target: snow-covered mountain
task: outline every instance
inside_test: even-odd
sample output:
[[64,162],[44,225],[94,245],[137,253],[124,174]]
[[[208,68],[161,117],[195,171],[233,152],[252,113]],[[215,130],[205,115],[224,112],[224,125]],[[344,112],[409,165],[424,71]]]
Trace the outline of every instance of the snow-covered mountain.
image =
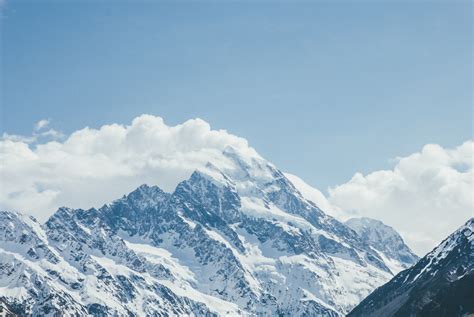
[[419,257],[413,253],[409,247],[405,244],[402,238],[393,228],[382,223],[381,221],[364,217],[362,218],[352,218],[346,221],[345,224],[355,231],[362,239],[370,244],[375,250],[379,251],[381,257],[384,258],[384,262],[390,267],[393,272],[397,272],[410,267],[419,260]]
[[[406,257],[407,247],[395,250],[380,248],[380,240],[374,241],[325,213],[313,202],[305,198],[281,171],[253,151],[243,151],[229,147],[220,156],[212,157],[206,167],[195,171],[189,178],[180,183],[172,193],[167,193],[155,186],[143,185],[124,197],[100,208],[88,210],[61,208],[42,226],[32,217],[10,212],[0,212],[0,297],[21,315],[53,315],[56,311],[65,316],[81,315],[160,316],[164,315],[187,316],[340,316],[347,313],[374,289],[393,277],[397,268],[409,265],[412,258]],[[392,231],[379,237],[392,244],[394,235]]]
[[16,317],[16,314],[14,314],[8,304],[1,299],[0,300],[0,316],[5,317]]
[[469,316],[474,313],[474,218],[471,218],[467,223],[453,233],[438,246],[424,257],[414,266],[401,272],[389,282],[376,290],[359,304],[348,316],[362,316],[366,317],[375,316]]

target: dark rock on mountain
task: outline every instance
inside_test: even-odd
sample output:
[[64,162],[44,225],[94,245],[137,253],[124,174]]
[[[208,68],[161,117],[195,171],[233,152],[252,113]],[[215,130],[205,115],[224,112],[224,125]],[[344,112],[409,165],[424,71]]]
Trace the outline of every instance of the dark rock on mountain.
[[474,217],[447,238],[437,247],[420,260],[416,265],[398,274],[389,282],[377,289],[352,310],[348,316],[433,316],[466,316],[474,313]]

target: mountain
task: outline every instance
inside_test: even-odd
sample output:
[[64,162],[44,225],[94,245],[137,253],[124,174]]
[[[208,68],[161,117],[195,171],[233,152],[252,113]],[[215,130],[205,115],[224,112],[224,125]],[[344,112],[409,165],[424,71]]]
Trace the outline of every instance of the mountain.
[[381,287],[377,289],[352,310],[349,316],[388,316],[467,316],[474,313],[474,217],[452,234],[433,250],[424,257],[414,266],[401,272],[390,281]]
[[407,261],[394,264],[404,254],[388,253],[369,240],[365,239],[347,225],[326,214],[313,202],[305,198],[281,171],[253,151],[243,152],[230,147],[219,156],[211,158],[206,167],[195,171],[170,194],[155,186],[143,185],[127,195],[98,209],[89,210],[61,208],[42,225],[30,216],[9,212],[0,212],[0,296],[18,315],[113,316],[339,316],[347,313],[375,288],[387,281],[396,273],[393,268],[408,265]]
[[374,249],[378,251],[381,257],[384,258],[384,262],[390,267],[392,271],[397,272],[410,267],[419,260],[419,257],[413,253],[409,247],[405,244],[401,236],[392,228],[384,224],[378,220],[362,217],[364,218],[352,218],[346,221],[345,224],[356,232],[360,236],[362,240],[368,242]]
[[12,310],[7,303],[0,299],[0,316],[9,317],[16,317],[17,315],[12,312]]

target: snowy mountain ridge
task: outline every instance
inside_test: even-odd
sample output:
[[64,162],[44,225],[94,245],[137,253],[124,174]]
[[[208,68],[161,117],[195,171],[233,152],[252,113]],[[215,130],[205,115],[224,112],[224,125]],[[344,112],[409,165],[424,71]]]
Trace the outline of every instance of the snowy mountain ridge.
[[472,218],[443,241],[435,248],[412,267],[399,273],[390,281],[376,290],[359,304],[349,315],[350,316],[427,316],[467,316],[474,313],[474,218]]
[[[51,315],[59,311],[66,316],[80,315],[179,316],[269,316],[341,316],[347,313],[374,289],[390,279],[396,273],[395,269],[409,266],[417,260],[393,250],[389,253],[344,224],[323,212],[313,201],[307,200],[281,171],[253,151],[243,151],[229,147],[219,156],[212,157],[205,167],[199,169],[177,186],[173,193],[166,193],[156,186],[142,185],[129,194],[98,209],[89,210],[61,208],[42,226],[33,218],[15,213],[0,211],[0,297],[21,315]],[[393,234],[381,238],[393,238]]]
[[391,267],[392,272],[398,272],[411,266],[410,264],[418,261],[419,259],[404,242],[401,236],[392,228],[382,223],[381,221],[369,218],[363,217],[361,218],[352,218],[346,221],[345,224],[352,229],[365,241],[369,242],[372,248],[380,252],[381,257],[388,257],[384,259],[386,263],[393,265],[402,264],[402,267]]

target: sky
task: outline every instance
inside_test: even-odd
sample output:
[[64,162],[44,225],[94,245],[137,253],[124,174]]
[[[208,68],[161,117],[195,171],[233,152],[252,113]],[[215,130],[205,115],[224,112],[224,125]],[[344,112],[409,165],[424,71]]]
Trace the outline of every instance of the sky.
[[[97,160],[96,143],[75,137],[86,126],[99,140],[105,125],[118,124],[128,131],[137,117],[141,123],[161,117],[167,127],[181,125],[189,119],[202,118],[190,125],[200,131],[228,130],[218,134],[241,138],[282,170],[298,176],[325,195],[329,203],[357,215],[376,216],[394,226],[419,252],[423,252],[459,225],[462,218],[472,213],[472,155],[473,119],[472,3],[468,1],[363,1],[302,2],[298,1],[192,1],[3,1],[1,5],[1,49],[0,134],[4,134],[2,153],[12,174],[25,172],[25,183],[12,181],[11,188],[32,187],[32,192],[13,192],[0,206],[23,207],[7,199],[25,197],[46,209],[61,203],[79,204],[72,193],[77,175],[71,169],[51,168],[51,164],[62,164],[62,158],[77,154],[105,169],[112,162]],[[427,225],[415,232],[415,225],[405,228],[400,220],[418,212],[422,217],[416,220],[417,226],[435,207],[438,222],[446,222],[443,216],[452,202],[457,216],[430,235]],[[108,198],[136,183],[143,170],[129,179],[129,166],[119,166],[107,176],[118,184]],[[59,180],[49,189],[47,180],[59,171],[69,173],[70,183]],[[38,176],[16,162],[39,156],[42,165],[28,165]],[[414,209],[398,202],[417,198]],[[66,193],[57,200],[58,187]],[[89,203],[97,203],[91,192],[91,196]],[[120,138],[107,136],[111,142]],[[433,199],[441,193],[440,201]]]
[[288,171],[302,176],[313,185],[323,189],[348,180],[355,171],[366,172],[387,167],[393,157],[411,154],[429,142],[454,147],[472,136],[472,2],[342,2],[259,2],[235,1],[228,3],[217,1],[190,2],[136,1],[5,1],[2,7],[2,85],[0,133],[28,134],[39,119],[50,119],[54,129],[68,133],[85,126],[96,127],[112,122],[126,124],[142,113],[160,116],[173,125],[194,118],[202,118],[213,126],[246,138],[260,153]]

